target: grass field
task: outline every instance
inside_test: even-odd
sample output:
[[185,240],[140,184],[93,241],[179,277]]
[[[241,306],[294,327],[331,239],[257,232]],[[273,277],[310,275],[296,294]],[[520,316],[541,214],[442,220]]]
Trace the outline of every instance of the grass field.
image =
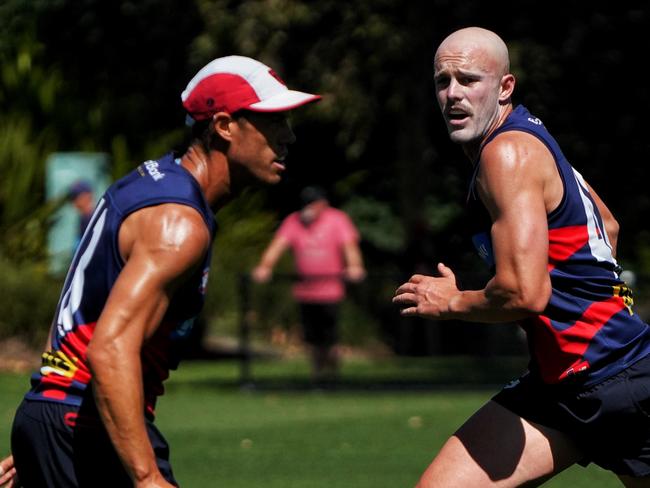
[[[274,488],[382,488],[411,487],[437,450],[454,429],[492,394],[496,388],[481,389],[452,382],[453,372],[469,361],[461,359],[440,361],[427,360],[377,363],[361,360],[345,364],[343,385],[335,390],[313,390],[306,387],[306,363],[297,362],[256,365],[253,370],[256,386],[247,388],[237,386],[238,371],[235,363],[215,362],[185,362],[168,382],[168,391],[159,403],[157,424],[172,445],[171,457],[177,479],[183,487]],[[27,384],[27,374],[0,374],[0,455],[8,451],[9,431],[14,410]],[[585,469],[575,466],[544,485],[548,487],[595,488],[620,486],[614,476],[594,466]],[[495,361],[475,372],[481,378],[487,380],[507,369],[508,361]],[[400,388],[399,379],[404,379],[409,388]]]

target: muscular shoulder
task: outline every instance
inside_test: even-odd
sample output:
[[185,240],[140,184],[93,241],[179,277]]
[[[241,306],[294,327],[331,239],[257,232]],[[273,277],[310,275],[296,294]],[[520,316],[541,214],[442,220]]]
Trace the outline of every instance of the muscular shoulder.
[[531,191],[541,196],[547,209],[553,208],[562,196],[563,188],[553,155],[545,144],[533,135],[520,131],[509,131],[500,134],[487,144],[481,153],[480,168],[478,178],[478,184],[479,190],[484,200],[497,200],[501,197],[510,199],[514,197],[521,191]]
[[554,158],[547,146],[535,136],[521,131],[509,131],[500,134],[485,146],[481,154],[481,168],[487,171],[525,171],[542,173],[555,167]]
[[545,144],[533,135],[520,131],[509,131],[500,134],[485,146],[481,154],[479,177],[483,184],[497,183],[502,180],[505,182],[516,183],[521,177],[545,185],[558,174],[553,155]]
[[194,208],[184,205],[170,203],[147,207],[132,213],[122,224],[119,235],[119,245],[122,256],[125,261],[131,259],[134,254],[146,255],[155,260],[168,262],[171,267],[186,268],[198,263],[205,254],[210,244],[210,233],[202,216]]

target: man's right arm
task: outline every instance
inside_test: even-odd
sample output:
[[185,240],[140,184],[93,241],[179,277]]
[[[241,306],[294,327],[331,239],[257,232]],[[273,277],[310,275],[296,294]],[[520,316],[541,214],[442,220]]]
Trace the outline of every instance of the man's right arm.
[[275,265],[284,252],[289,248],[289,241],[283,236],[277,233],[265,250],[258,265],[253,269],[252,276],[255,281],[259,283],[265,283],[271,278],[273,269]]
[[495,274],[482,290],[459,290],[452,270],[441,263],[437,264],[440,277],[416,275],[397,289],[393,302],[402,307],[402,315],[411,316],[415,315],[435,319],[456,319],[490,323],[500,323],[514,321],[537,315],[543,311],[551,295],[551,287],[548,269],[548,238],[547,207],[554,208],[561,192],[552,192],[553,198],[546,197],[545,191],[552,187],[557,190],[561,184],[553,159],[545,146],[528,134],[513,131],[499,135],[483,149],[478,182],[479,193],[492,219],[491,235],[496,269]]
[[144,389],[142,375],[141,350],[144,343],[154,334],[164,315],[175,290],[200,264],[210,244],[209,233],[200,215],[190,207],[172,204],[166,204],[140,210],[128,217],[122,225],[119,238],[121,252],[126,263],[114,285],[96,327],[87,352],[88,361],[93,377],[92,385],[99,413],[119,457],[137,487],[169,487],[157,468],[154,452],[147,435],[144,417]]

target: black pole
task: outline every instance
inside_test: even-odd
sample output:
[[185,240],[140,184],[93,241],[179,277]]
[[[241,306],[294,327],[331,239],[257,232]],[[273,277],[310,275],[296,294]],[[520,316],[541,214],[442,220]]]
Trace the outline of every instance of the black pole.
[[240,374],[240,386],[247,386],[251,384],[251,363],[250,336],[250,325],[249,321],[250,309],[250,277],[248,273],[242,273],[239,278],[240,312],[239,338]]

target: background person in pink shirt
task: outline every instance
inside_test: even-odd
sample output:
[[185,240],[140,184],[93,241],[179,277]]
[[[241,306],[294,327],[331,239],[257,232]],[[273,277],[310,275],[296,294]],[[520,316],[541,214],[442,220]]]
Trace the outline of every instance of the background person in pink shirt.
[[338,326],[339,305],[345,296],[345,281],[360,282],[366,274],[359,245],[359,234],[350,217],[344,212],[331,206],[323,189],[311,186],[304,189],[301,193],[302,208],[285,218],[252,274],[253,279],[259,283],[267,282],[272,276],[273,267],[286,250],[291,248],[294,258],[296,271],[300,278],[293,288],[293,296],[299,304],[304,341],[310,346],[312,357],[312,376],[315,381],[335,379],[338,371],[338,355],[335,347],[338,340]]

